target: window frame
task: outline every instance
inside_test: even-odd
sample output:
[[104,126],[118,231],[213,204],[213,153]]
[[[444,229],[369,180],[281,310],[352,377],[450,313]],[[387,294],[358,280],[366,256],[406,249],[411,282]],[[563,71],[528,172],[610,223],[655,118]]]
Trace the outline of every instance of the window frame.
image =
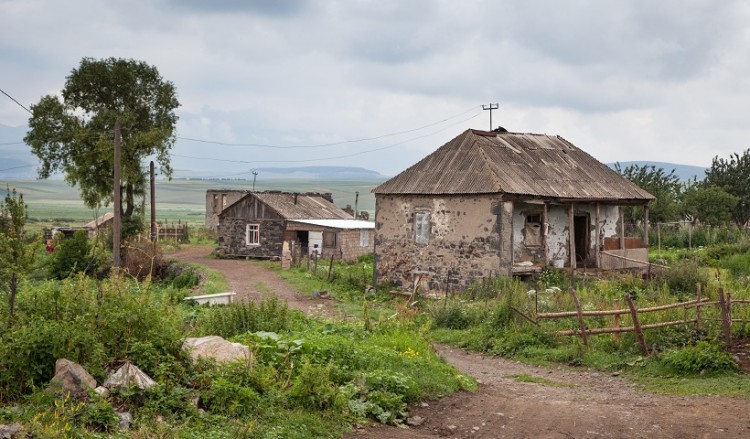
[[428,210],[419,210],[414,212],[414,240],[416,244],[428,245],[430,240],[431,230],[431,212]]
[[368,247],[369,245],[369,230],[367,229],[362,229],[361,231],[360,229],[360,234],[359,243],[360,247]]
[[[248,223],[246,226],[246,231],[245,236],[246,246],[260,246],[260,225],[256,224]],[[253,234],[254,240],[251,240],[251,231]]]
[[322,231],[322,248],[337,248],[337,241],[338,235],[336,231]]

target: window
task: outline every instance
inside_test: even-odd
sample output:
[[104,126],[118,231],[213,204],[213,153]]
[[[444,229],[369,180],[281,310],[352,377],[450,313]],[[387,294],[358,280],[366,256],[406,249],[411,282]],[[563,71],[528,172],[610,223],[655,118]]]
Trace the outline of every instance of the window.
[[527,214],[524,229],[523,231],[524,243],[527,247],[540,247],[542,244],[542,232],[541,215],[536,213],[534,214]]
[[219,196],[218,194],[214,194],[213,197],[213,209],[215,213],[220,213],[221,211],[221,209],[219,207]]
[[369,246],[369,230],[360,230],[360,244],[359,242],[360,247],[365,247]]
[[326,248],[335,248],[336,246],[336,232],[323,232],[323,247]]
[[222,199],[222,210],[226,208],[228,203],[227,194],[223,194],[221,195]]
[[255,246],[260,245],[259,236],[259,224],[246,224],[246,245],[251,246]]
[[420,212],[415,212],[415,222],[414,226],[415,230],[415,242],[421,244],[429,244],[430,226],[430,212],[422,211]]

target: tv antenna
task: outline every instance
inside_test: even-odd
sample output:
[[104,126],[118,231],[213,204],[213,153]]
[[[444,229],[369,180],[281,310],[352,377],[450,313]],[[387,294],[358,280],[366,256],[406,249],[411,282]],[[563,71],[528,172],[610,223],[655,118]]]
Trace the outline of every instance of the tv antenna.
[[492,116],[492,110],[499,109],[499,104],[497,103],[493,104],[491,103],[488,105],[482,105],[482,109],[484,110],[488,110],[489,112],[489,127],[490,125],[489,131],[493,131]]

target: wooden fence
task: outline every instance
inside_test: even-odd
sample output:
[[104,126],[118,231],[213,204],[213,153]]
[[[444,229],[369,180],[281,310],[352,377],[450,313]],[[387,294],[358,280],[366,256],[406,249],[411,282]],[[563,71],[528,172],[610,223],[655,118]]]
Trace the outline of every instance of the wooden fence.
[[157,222],[156,227],[157,237],[156,235],[157,241],[168,239],[174,240],[180,242],[186,242],[189,238],[187,223],[182,223],[178,221],[177,223],[166,223]]
[[[557,335],[571,336],[580,335],[584,344],[588,347],[588,335],[606,334],[611,333],[619,343],[619,333],[628,332],[634,332],[644,355],[650,355],[645,339],[644,330],[662,328],[672,326],[694,324],[697,329],[701,329],[704,322],[720,320],[722,328],[722,339],[727,345],[731,343],[731,326],[733,322],[745,322],[749,320],[732,319],[732,308],[735,303],[750,303],[750,299],[732,299],[730,294],[725,294],[723,288],[718,288],[719,301],[711,301],[707,298],[701,297],[702,293],[701,285],[697,284],[696,300],[638,309],[629,293],[624,298],[627,308],[619,309],[619,302],[615,301],[615,309],[605,310],[583,311],[574,288],[569,290],[577,310],[571,311],[548,313],[538,313],[535,320],[513,308],[526,319],[537,324],[540,319],[577,318],[579,329],[558,331]],[[669,321],[640,325],[639,314],[648,313],[683,308],[685,312],[683,320]],[[603,316],[612,316],[614,321],[613,326],[605,328],[588,328],[585,323],[585,317],[600,317]],[[719,306],[721,314],[720,319],[703,318],[701,308],[707,306]],[[620,317],[627,314],[631,316],[632,326],[620,326]],[[688,310],[694,309],[694,315],[690,318]]]

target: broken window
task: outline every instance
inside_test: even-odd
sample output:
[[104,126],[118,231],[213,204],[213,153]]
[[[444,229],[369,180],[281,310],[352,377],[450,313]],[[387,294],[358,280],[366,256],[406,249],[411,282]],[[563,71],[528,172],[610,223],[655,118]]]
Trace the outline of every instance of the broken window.
[[218,194],[213,194],[213,209],[215,213],[220,213],[221,211],[220,207],[219,206],[219,198]]
[[336,232],[323,232],[323,247],[326,248],[335,248],[336,246]]
[[415,218],[414,216],[415,225],[414,223],[415,231],[415,242],[421,244],[429,244],[430,226],[430,212],[424,211],[419,212],[415,212]]
[[360,247],[365,247],[369,246],[369,230],[361,230],[360,233],[360,244],[359,242]]
[[528,247],[538,247],[542,245],[542,228],[541,215],[537,213],[532,214],[527,214],[523,232],[524,240],[524,244]]
[[259,238],[259,224],[246,224],[246,245],[251,246],[255,246],[260,245]]

